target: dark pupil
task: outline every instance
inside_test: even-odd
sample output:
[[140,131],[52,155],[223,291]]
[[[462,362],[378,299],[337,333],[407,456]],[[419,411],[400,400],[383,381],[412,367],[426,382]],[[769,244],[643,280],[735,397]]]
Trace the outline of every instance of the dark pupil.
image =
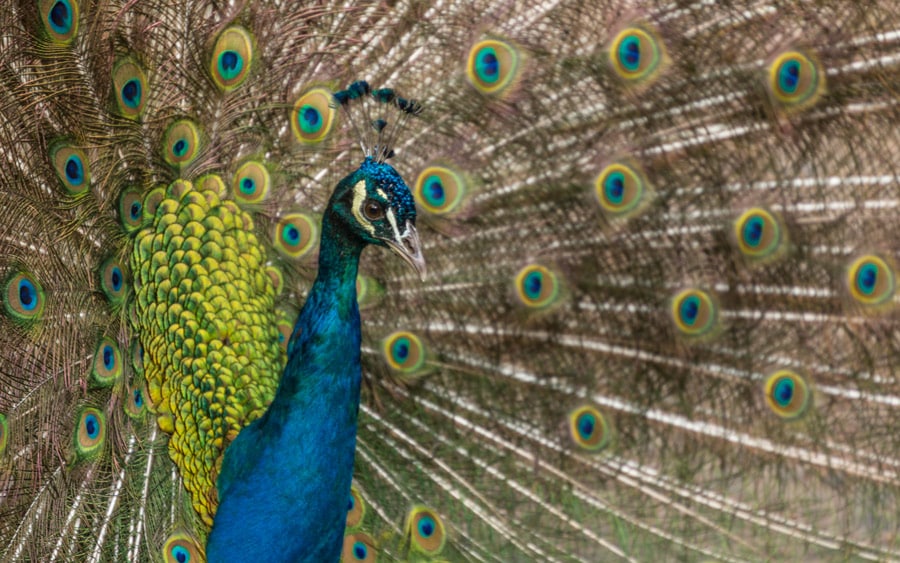
[[299,232],[296,228],[292,227],[288,230],[288,236],[290,240],[295,241],[299,240],[300,236]]
[[141,204],[137,202],[135,202],[131,205],[130,212],[132,217],[135,218],[139,215],[141,208]]
[[422,534],[426,537],[430,537],[433,533],[434,529],[431,523],[429,522],[424,522],[422,526],[421,525],[421,530]]
[[142,405],[142,400],[141,393],[139,390],[135,390],[133,393],[134,400],[134,404],[139,407]]
[[584,435],[591,435],[594,428],[593,421],[586,417],[581,421],[581,428]]
[[528,290],[534,294],[540,293],[542,286],[542,281],[539,275],[534,275],[527,279]]
[[248,178],[245,178],[242,182],[242,186],[244,191],[249,193],[253,190],[254,186],[253,180]]
[[73,159],[70,159],[66,164],[66,176],[73,180],[77,180],[79,177],[79,170],[77,162]]
[[121,277],[120,273],[116,268],[112,273],[111,280],[114,287],[117,288],[120,286],[121,282]]
[[370,203],[368,207],[367,213],[370,218],[376,218],[381,216],[381,210],[380,206],[376,203]]
[[625,45],[626,51],[625,56],[626,62],[632,65],[638,64],[640,60],[640,50],[638,42],[630,42]]
[[397,346],[396,353],[397,351],[397,356],[401,361],[406,359],[409,354],[409,348],[406,343],[402,343]]
[[179,562],[180,563],[186,563],[187,559],[187,555],[184,551],[179,551],[176,556],[176,558]]
[[134,102],[136,100],[138,92],[138,87],[136,81],[130,79],[125,85],[122,90],[124,99],[130,102]]
[[28,307],[33,303],[33,299],[32,294],[30,289],[26,284],[21,284],[19,290],[20,300],[24,306]]
[[494,53],[488,52],[483,56],[482,61],[484,72],[487,76],[491,76],[492,77],[498,74],[499,70],[499,63],[497,58]]
[[56,2],[50,12],[50,19],[56,27],[63,27],[66,25],[69,18],[69,12],[67,6],[62,2]]
[[107,368],[111,368],[113,363],[113,352],[111,348],[108,347],[104,348],[103,357],[104,364]]
[[762,234],[762,224],[759,222],[751,222],[748,236],[751,243],[756,244],[760,241]]
[[792,397],[793,391],[790,385],[785,383],[780,386],[779,387],[777,392],[779,401],[783,404],[789,403]]
[[862,286],[867,289],[870,289],[874,287],[876,283],[877,275],[876,271],[873,267],[872,269],[867,269],[862,272],[861,281]]
[[364,547],[360,545],[356,545],[354,549],[354,553],[356,558],[360,560],[361,560],[365,559],[366,555],[366,551]]
[[180,156],[181,155],[185,152],[186,148],[186,142],[183,140],[178,140],[174,145],[174,150],[175,154]]
[[785,82],[789,88],[795,88],[799,80],[799,64],[793,63],[788,65],[786,69],[787,75],[785,78]]
[[86,420],[85,424],[88,435],[92,437],[96,434],[96,423],[94,418],[91,417]]
[[617,199],[621,197],[624,191],[624,184],[621,178],[616,177],[612,179],[611,184],[611,193],[613,197]]
[[232,71],[237,67],[238,57],[236,53],[232,51],[225,51],[222,56],[222,64],[225,69],[229,71]]
[[313,108],[307,108],[303,114],[303,118],[306,123],[310,126],[316,126],[319,122],[319,112]]
[[698,312],[698,308],[697,304],[693,301],[689,301],[684,304],[683,311],[686,319],[690,321],[694,320],[697,316]]

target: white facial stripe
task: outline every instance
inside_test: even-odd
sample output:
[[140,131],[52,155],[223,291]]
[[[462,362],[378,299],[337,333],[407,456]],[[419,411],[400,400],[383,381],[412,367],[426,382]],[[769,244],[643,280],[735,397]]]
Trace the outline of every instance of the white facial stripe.
[[386,212],[386,216],[390,224],[394,234],[395,240],[398,244],[402,244],[401,237],[393,210],[388,208]]
[[389,199],[387,193],[383,190],[379,188],[376,188],[376,192],[380,195],[386,200],[388,200]]
[[375,232],[375,228],[368,219],[365,218],[361,210],[363,204],[367,196],[365,182],[364,180],[357,183],[353,188],[354,198],[353,196],[352,212],[362,227],[374,237]]

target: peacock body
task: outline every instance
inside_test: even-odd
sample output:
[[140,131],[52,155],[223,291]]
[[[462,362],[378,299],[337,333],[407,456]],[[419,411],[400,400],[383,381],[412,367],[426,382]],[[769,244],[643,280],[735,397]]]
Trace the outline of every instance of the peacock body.
[[[890,1],[574,2],[390,2],[296,5],[281,1],[15,0],[0,5],[0,555],[3,561],[310,560],[412,561],[851,561],[900,559],[898,317],[900,8]],[[389,199],[384,181],[416,197],[377,221],[396,235],[415,221],[430,270],[425,283],[409,267],[422,259],[399,238],[389,244],[409,261],[361,246],[391,238],[368,229],[364,198]],[[398,131],[418,106],[385,90],[341,90],[359,78],[419,100],[423,111]]]

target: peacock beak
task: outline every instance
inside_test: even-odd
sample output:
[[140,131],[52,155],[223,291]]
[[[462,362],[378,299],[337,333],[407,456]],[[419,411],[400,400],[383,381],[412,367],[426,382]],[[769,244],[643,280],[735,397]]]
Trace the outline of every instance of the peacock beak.
[[402,234],[398,234],[396,240],[389,240],[385,239],[384,242],[419,274],[422,281],[424,282],[426,278],[426,266],[424,258],[421,251],[420,241],[415,227],[411,222],[407,222],[405,226],[405,232]]

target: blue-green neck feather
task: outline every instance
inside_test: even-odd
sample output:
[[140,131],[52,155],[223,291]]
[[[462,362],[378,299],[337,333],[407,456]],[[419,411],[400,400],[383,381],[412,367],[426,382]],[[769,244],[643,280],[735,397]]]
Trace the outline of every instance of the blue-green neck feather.
[[338,224],[333,214],[325,212],[318,275],[295,326],[288,353],[288,363],[274,401],[265,415],[242,431],[227,450],[217,485],[220,503],[207,547],[208,561],[337,561],[341,551],[353,467],[361,375],[360,362],[360,322],[356,291],[357,264],[365,243]]

